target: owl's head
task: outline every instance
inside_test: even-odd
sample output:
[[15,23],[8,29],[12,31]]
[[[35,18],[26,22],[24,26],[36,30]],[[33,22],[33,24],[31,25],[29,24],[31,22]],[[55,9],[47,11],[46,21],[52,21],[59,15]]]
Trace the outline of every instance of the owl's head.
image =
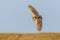
[[34,21],[39,17],[33,17],[32,20]]
[[42,16],[37,16],[39,17],[33,17],[32,19],[33,21],[42,19]]

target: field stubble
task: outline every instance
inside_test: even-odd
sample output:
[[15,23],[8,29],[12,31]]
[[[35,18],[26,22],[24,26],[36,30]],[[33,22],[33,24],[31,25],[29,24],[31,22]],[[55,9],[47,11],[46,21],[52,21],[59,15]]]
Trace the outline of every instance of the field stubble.
[[11,33],[0,33],[0,40],[60,40],[60,33],[41,33],[29,34],[23,34]]

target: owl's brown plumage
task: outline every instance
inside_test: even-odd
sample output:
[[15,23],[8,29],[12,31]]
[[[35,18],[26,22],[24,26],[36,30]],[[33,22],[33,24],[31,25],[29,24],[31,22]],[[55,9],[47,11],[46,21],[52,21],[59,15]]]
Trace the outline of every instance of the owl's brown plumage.
[[39,15],[37,11],[30,5],[29,4],[29,9],[32,14],[33,14],[33,18],[32,18],[35,22],[36,20],[36,29],[39,31],[41,31],[42,27],[42,17],[40,16]]
[[29,6],[30,11],[33,15],[34,16],[36,17],[39,16],[38,12],[30,5]]

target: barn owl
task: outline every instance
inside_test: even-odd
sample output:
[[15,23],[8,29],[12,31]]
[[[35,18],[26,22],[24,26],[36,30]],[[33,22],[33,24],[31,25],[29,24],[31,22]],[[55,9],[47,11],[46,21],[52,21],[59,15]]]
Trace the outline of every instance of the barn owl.
[[32,20],[36,22],[36,29],[39,31],[41,31],[42,27],[42,16],[40,15],[39,14],[35,9],[36,8],[33,8],[30,4],[28,7],[33,16],[32,19]]

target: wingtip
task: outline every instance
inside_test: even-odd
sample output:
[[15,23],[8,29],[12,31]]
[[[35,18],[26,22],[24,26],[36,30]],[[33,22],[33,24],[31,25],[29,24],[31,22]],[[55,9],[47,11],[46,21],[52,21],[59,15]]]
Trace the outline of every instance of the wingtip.
[[29,5],[28,8],[31,8],[33,6]]

